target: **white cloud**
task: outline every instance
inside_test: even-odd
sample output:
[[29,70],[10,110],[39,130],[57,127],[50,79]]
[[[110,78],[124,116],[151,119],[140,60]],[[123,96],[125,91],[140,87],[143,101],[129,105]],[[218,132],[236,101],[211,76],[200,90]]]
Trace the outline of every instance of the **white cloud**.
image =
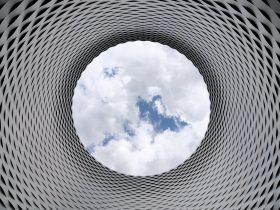
[[[85,147],[91,144],[95,145],[92,155],[101,163],[112,169],[126,174],[137,175],[151,175],[161,173],[169,170],[184,162],[195,150],[202,139],[207,128],[210,111],[210,103],[206,86],[200,74],[190,61],[173,49],[156,43],[136,41],[138,42],[130,42],[111,48],[96,58],[83,73],[75,90],[72,109],[75,127],[80,138]],[[192,125],[184,127],[178,132],[167,130],[161,133],[156,133],[150,123],[139,120],[139,111],[136,105],[138,95],[149,102],[156,95],[162,95],[162,104],[159,100],[155,105],[159,113],[164,113],[169,116],[176,116]],[[116,137],[103,147],[102,143],[106,133],[112,134]],[[130,128],[136,134],[130,137],[124,129],[124,124],[128,120]],[[109,68],[108,73],[112,74],[114,66],[118,69],[114,77],[105,77],[104,68]]]

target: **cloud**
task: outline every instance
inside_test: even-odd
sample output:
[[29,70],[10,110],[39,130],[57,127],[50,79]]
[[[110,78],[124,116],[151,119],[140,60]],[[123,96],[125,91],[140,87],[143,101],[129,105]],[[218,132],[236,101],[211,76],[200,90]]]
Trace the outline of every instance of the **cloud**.
[[101,54],[91,63],[83,73],[75,89],[72,109],[75,128],[84,146],[99,162],[112,169],[126,174],[137,175],[151,175],[161,173],[169,170],[184,162],[195,150],[200,143],[207,128],[210,111],[210,103],[208,93],[202,77],[192,63],[175,50],[163,45],[156,43],[138,41],[125,43],[112,48]]
[[188,125],[188,123],[180,119],[179,117],[175,116],[168,116],[166,113],[166,109],[164,105],[163,106],[162,97],[159,95],[154,95],[151,101],[147,101],[143,99],[140,97],[138,97],[136,106],[137,105],[139,109],[139,116],[141,120],[143,120],[147,121],[153,125],[154,130],[156,133],[160,133],[168,129],[172,131],[179,132],[179,130],[183,127]]

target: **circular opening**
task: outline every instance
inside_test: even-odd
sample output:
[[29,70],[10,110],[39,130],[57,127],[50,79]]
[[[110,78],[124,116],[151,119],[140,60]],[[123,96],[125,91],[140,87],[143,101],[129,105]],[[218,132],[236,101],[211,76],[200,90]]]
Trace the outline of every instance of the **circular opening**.
[[75,88],[72,107],[74,123],[77,133],[85,148],[95,159],[112,170],[129,175],[142,176],[159,174],[170,170],[181,164],[196,150],[204,136],[208,124],[210,112],[210,103],[207,89],[202,77],[196,67],[186,57],[170,47],[158,43],[143,41],[136,41],[117,45],[102,53],[91,62],[82,74]]

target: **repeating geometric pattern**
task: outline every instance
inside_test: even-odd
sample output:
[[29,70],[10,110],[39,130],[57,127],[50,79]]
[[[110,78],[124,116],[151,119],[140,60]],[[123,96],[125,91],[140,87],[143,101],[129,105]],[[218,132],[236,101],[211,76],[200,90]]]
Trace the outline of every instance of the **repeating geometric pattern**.
[[[280,20],[280,2],[276,0],[144,0],[0,0],[0,209],[14,209],[18,210],[37,209],[53,210],[58,209],[121,209],[193,209],[236,209],[240,210],[259,209],[280,210]],[[141,177],[128,176],[112,171],[98,163],[84,149],[74,129],[71,108],[73,93],[77,81],[87,64],[100,53],[112,46],[132,40],[147,40],[162,43],[176,49],[192,61],[203,76],[210,94],[211,112],[208,130],[200,146],[192,156],[177,168],[160,175]]]

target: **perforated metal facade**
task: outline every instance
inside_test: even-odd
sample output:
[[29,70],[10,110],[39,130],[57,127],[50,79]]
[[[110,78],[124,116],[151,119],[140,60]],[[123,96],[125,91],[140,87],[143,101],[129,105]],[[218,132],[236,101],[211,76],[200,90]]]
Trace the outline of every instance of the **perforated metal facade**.
[[[280,119],[280,4],[278,0],[226,0],[222,1],[196,0],[55,0],[0,0],[0,205],[0,209],[121,209],[214,209],[265,209],[278,210],[280,206]],[[71,111],[73,91],[79,76],[89,62],[101,52],[117,44],[134,40],[147,40],[169,45],[182,53],[196,65],[203,76],[209,90],[211,103],[211,113],[209,126],[204,140],[194,155],[177,168],[164,174],[146,177],[136,177],[119,174],[104,167],[93,159],[83,148],[75,132]]]

